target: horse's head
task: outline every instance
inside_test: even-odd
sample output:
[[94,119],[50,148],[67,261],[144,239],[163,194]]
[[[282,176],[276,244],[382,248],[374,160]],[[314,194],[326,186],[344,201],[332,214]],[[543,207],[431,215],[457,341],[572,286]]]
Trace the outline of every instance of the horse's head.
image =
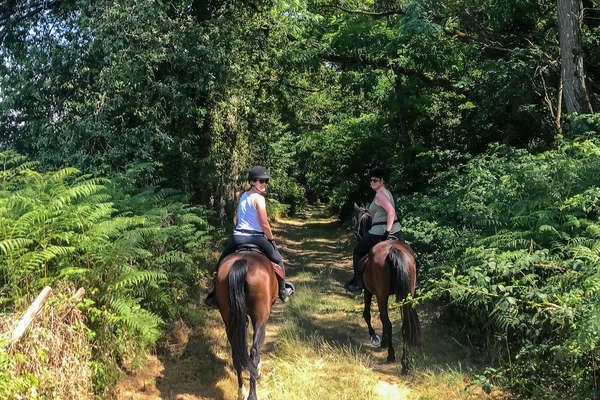
[[365,235],[371,227],[372,221],[372,217],[368,211],[368,209],[366,206],[360,207],[354,202],[353,220],[352,218],[353,232],[357,240],[361,240]]

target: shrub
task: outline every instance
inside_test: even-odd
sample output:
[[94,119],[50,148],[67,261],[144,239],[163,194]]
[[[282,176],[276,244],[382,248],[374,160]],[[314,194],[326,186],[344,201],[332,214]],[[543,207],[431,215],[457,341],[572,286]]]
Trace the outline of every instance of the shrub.
[[121,358],[135,358],[154,345],[160,336],[165,322],[176,317],[187,300],[201,270],[197,265],[208,265],[213,227],[207,222],[208,212],[201,208],[189,206],[182,194],[166,189],[161,189],[150,181],[139,185],[144,166],[139,166],[110,180],[83,175],[73,168],[42,173],[34,170],[35,166],[13,152],[0,153],[4,168],[0,176],[0,284],[2,288],[2,305],[5,310],[22,307],[25,296],[37,293],[42,286],[67,280],[85,288],[89,296],[85,305],[97,366],[102,378],[96,382],[96,389],[111,388],[110,380],[117,375],[110,371]]
[[537,398],[592,398],[597,395],[600,370],[600,205],[600,141],[595,133],[587,133],[576,137],[558,139],[556,148],[537,154],[497,145],[466,163],[439,173],[433,178],[433,188],[429,192],[399,199],[408,239],[419,253],[420,273],[428,279],[427,288],[441,299],[450,302],[449,314],[469,332],[470,340],[488,350],[496,364],[488,376],[509,387],[516,393]]

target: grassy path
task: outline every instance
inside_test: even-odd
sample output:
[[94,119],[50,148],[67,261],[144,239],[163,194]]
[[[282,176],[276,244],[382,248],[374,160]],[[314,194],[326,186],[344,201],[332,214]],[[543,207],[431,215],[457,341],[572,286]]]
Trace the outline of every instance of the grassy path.
[[[474,362],[475,355],[445,328],[432,324],[436,312],[420,307],[419,312],[425,336],[425,346],[421,349],[413,349],[410,354],[411,371],[408,376],[401,376],[399,363],[385,363],[387,352],[370,345],[366,325],[362,318],[362,295],[349,295],[341,285],[351,277],[352,234],[334,219],[329,217],[323,208],[310,208],[304,218],[280,219],[274,226],[289,278],[296,285],[297,291],[290,302],[284,305],[279,302],[275,304],[267,330],[267,339],[262,352],[263,376],[257,385],[259,398],[275,400],[384,399],[445,399],[484,399],[501,398],[498,394],[492,397],[467,384],[468,377],[465,372]],[[169,343],[177,357],[166,358],[150,357],[146,366],[122,378],[118,388],[120,398],[137,399],[235,399],[237,392],[235,374],[231,366],[230,352],[219,312],[197,308],[189,313],[202,323],[191,333],[183,326],[174,328]],[[399,358],[401,352],[400,309],[391,307],[394,343]],[[380,335],[381,327],[375,301],[372,316],[374,328]]]

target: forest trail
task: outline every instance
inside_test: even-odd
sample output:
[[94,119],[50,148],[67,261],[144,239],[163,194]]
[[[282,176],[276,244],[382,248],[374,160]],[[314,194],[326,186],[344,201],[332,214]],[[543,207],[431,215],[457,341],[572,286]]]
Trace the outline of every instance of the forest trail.
[[[465,370],[473,364],[476,356],[447,330],[432,323],[435,318],[433,307],[418,306],[426,345],[421,349],[410,349],[411,372],[406,376],[400,376],[400,363],[385,363],[387,352],[369,344],[367,328],[362,317],[362,295],[351,295],[344,290],[343,283],[351,277],[352,233],[321,207],[312,207],[300,218],[282,218],[273,224],[278,246],[283,255],[289,280],[295,283],[297,291],[288,304],[275,303],[267,329],[267,337],[261,356],[263,376],[257,384],[259,398],[276,400],[333,399],[483,399],[502,398],[500,394],[489,396],[469,384]],[[183,326],[174,328],[169,343],[173,357],[150,356],[146,364],[121,378],[117,389],[119,398],[140,400],[161,399],[193,400],[200,399],[235,399],[237,394],[236,379],[231,363],[230,351],[219,312],[199,306],[195,311],[198,327],[191,332]],[[399,308],[392,306],[390,315],[398,358],[401,354],[401,321]],[[381,335],[381,324],[375,301],[372,310],[372,322],[376,331]]]

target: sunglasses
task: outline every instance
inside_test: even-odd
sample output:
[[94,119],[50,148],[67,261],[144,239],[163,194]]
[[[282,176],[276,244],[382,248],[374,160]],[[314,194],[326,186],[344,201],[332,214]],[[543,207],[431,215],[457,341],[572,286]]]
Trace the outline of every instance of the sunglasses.
[[380,181],[380,178],[370,178],[370,182],[376,182]]
[[258,182],[262,184],[267,184],[269,183],[269,179],[257,179]]

